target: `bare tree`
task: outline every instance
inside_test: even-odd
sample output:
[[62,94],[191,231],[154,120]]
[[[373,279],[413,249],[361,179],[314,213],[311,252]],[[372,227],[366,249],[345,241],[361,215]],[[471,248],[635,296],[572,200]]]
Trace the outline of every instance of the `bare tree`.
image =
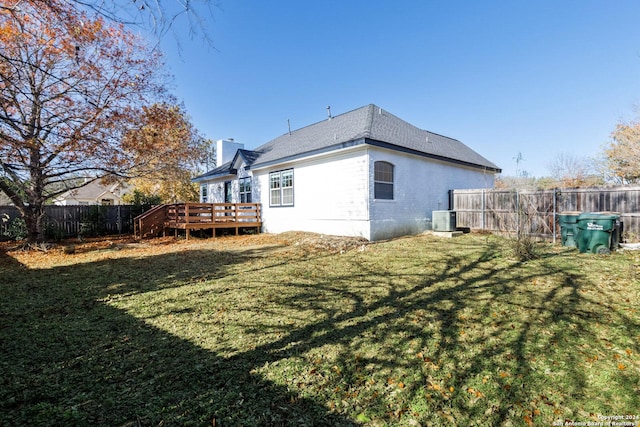
[[554,159],[549,162],[547,167],[551,175],[556,181],[559,186],[564,187],[580,187],[589,186],[595,184],[594,177],[594,171],[593,162],[588,158],[565,152],[555,156]]

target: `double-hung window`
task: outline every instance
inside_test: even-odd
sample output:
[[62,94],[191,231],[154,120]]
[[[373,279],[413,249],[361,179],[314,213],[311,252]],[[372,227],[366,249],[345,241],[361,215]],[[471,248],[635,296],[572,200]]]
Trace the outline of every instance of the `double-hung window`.
[[270,206],[293,206],[294,202],[294,180],[293,169],[283,170],[284,171],[273,172],[269,174],[270,188]]
[[394,166],[390,163],[382,161],[376,161],[374,164],[374,199],[390,200],[394,200],[394,193],[393,189],[394,183]]
[[252,201],[251,184],[251,180],[250,176],[245,178],[239,178],[239,185],[240,203],[251,203]]

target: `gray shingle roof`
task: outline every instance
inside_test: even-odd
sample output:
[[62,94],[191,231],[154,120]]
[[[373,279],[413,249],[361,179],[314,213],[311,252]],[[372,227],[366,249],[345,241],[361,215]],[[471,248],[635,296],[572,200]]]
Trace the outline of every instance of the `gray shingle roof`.
[[239,156],[244,160],[246,164],[250,165],[254,163],[259,157],[260,153],[256,151],[247,150],[243,149],[239,149],[237,153],[232,162],[235,163],[236,160]]
[[283,135],[255,149],[259,155],[253,165],[255,167],[278,162],[303,155],[332,150],[365,139],[361,142],[393,148],[446,161],[448,160],[494,171],[500,171],[498,166],[457,140],[420,129],[401,119],[375,105],[371,104]]
[[[253,168],[271,165],[306,156],[334,150],[352,145],[367,144],[379,146],[455,163],[497,172],[501,171],[499,167],[459,141],[418,128],[373,104],[353,110],[291,132],[278,137],[248,153],[243,153],[244,158],[254,160],[248,165]],[[224,165],[216,172],[229,171],[229,166]],[[202,176],[212,176],[213,170]]]
[[228,161],[222,165],[211,170],[207,172],[192,179],[192,182],[197,182],[205,180],[208,178],[218,177],[219,176],[228,175],[233,173],[232,166],[232,161]]

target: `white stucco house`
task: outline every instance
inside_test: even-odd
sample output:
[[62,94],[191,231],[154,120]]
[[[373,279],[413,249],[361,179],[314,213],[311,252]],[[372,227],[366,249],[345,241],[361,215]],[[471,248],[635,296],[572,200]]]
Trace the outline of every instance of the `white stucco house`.
[[496,165],[459,141],[417,128],[375,105],[371,104],[285,134],[253,150],[245,150],[243,145],[231,140],[217,141],[217,167],[193,180],[200,184],[201,202],[258,202],[262,204],[263,228],[265,232],[306,231],[334,235],[361,236],[373,241],[422,232],[430,227],[432,211],[448,209],[449,190],[467,188],[493,188],[496,173],[501,171]]

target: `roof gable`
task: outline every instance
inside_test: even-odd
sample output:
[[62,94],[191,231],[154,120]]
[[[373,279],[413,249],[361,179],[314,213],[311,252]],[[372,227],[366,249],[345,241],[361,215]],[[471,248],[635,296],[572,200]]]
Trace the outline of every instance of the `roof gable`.
[[237,170],[241,167],[243,162],[247,167],[254,163],[255,161],[260,155],[258,152],[243,149],[239,149],[231,162],[231,167],[236,170]]

